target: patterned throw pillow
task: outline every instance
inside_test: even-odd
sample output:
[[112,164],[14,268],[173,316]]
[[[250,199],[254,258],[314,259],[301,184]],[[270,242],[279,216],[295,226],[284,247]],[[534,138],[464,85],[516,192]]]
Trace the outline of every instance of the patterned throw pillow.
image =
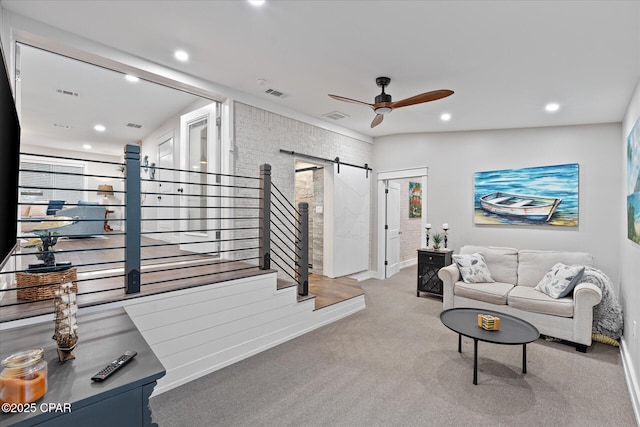
[[576,265],[568,266],[562,263],[556,263],[552,268],[535,287],[534,289],[544,293],[553,298],[561,298],[569,295],[580,281],[584,273],[585,267]]
[[460,272],[465,283],[482,283],[495,282],[491,275],[487,265],[483,257],[479,252],[467,255],[454,255],[452,256],[457,265]]

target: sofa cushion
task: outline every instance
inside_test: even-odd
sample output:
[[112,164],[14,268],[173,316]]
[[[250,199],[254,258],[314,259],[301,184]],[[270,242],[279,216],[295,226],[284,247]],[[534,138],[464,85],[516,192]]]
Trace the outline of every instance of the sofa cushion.
[[518,273],[516,282],[518,286],[524,286],[535,287],[557,262],[569,265],[593,266],[593,258],[589,253],[579,252],[547,251],[529,250],[520,250],[518,254],[519,263],[517,271]]
[[585,268],[584,266],[570,266],[560,263],[556,263],[552,268],[534,288],[536,290],[544,293],[555,299],[569,295],[583,276]]
[[526,311],[569,318],[573,317],[573,309],[574,305],[573,298],[567,297],[556,299],[536,290],[532,287],[524,286],[515,286],[508,295],[508,304],[510,307]]
[[63,200],[50,200],[48,204],[48,205],[46,213],[48,215],[56,215],[57,211],[62,209],[64,205],[65,201]]
[[490,272],[483,257],[480,253],[473,253],[475,254],[461,255],[452,255],[453,259],[457,265],[464,282],[467,283],[483,283],[496,282],[491,276]]
[[35,205],[31,205],[29,212],[29,217],[43,217],[47,216],[46,212],[47,212],[48,205],[46,204],[33,204]]
[[498,305],[503,305],[507,304],[507,296],[514,286],[515,285],[501,282],[485,283],[466,283],[462,281],[457,281],[454,286],[454,294],[458,296],[481,301]]
[[[484,246],[463,246],[460,250],[460,254],[464,254],[481,253],[488,267],[492,277],[495,281],[500,282],[515,284],[517,283],[518,260],[518,251],[513,248]],[[548,271],[548,267],[544,272]]]

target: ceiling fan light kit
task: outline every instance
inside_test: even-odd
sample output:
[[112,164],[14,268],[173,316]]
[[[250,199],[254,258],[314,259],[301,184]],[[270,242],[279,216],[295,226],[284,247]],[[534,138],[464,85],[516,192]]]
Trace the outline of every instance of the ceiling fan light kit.
[[365,102],[336,95],[328,94],[332,98],[341,101],[366,105],[373,109],[376,114],[371,124],[371,129],[379,124],[384,120],[384,115],[390,113],[393,109],[433,101],[447,97],[455,93],[450,90],[439,90],[428,92],[421,94],[395,102],[393,102],[390,94],[385,93],[385,87],[390,84],[391,79],[387,77],[377,77],[376,82],[377,86],[381,87],[381,94],[375,97],[375,104],[370,104]]

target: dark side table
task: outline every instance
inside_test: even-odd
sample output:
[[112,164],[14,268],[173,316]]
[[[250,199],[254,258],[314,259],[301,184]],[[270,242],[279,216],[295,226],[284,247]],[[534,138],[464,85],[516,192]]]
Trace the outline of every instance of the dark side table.
[[424,292],[431,295],[442,296],[443,290],[443,283],[439,278],[437,274],[440,269],[449,265],[452,263],[452,255],[453,251],[449,249],[441,249],[437,250],[429,249],[418,249],[417,294],[420,298],[420,292]]

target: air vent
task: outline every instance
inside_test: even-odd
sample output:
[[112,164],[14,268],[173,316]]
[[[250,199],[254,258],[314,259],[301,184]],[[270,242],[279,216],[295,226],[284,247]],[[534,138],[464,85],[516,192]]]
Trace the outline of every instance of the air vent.
[[288,95],[280,91],[273,89],[270,88],[265,91],[265,93],[272,95],[279,98],[286,98]]
[[139,129],[143,127],[142,125],[133,123],[129,123],[125,124],[125,126],[137,129]]
[[78,95],[78,93],[71,91],[59,89],[57,89],[57,92],[64,95],[73,96],[77,97]]
[[71,129],[71,126],[69,125],[62,124],[56,123],[52,123],[52,126],[58,128]]
[[323,114],[323,116],[334,120],[338,120],[343,119],[349,117],[349,116],[343,113],[336,111],[334,111],[329,113]]

